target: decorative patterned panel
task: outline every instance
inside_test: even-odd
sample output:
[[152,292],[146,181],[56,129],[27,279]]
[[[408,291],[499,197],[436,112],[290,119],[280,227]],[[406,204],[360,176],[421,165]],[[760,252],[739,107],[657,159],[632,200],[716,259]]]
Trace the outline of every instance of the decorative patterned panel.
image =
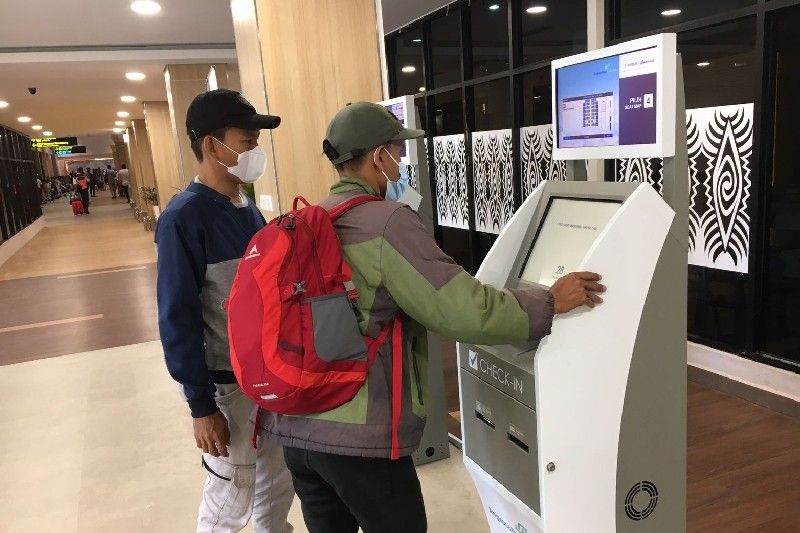
[[689,262],[696,265],[744,273],[748,273],[750,218],[747,211],[751,187],[751,160],[753,144],[753,103],[748,104],[695,109],[687,111],[687,122],[689,146],[690,198],[690,225]]
[[521,163],[522,189],[523,199],[528,197],[535,188],[544,180],[554,180],[565,181],[567,176],[567,161],[554,161],[552,157],[553,145],[553,125],[541,125],[521,128]]
[[498,234],[514,212],[513,158],[512,129],[477,132],[472,133],[472,153],[475,201],[474,202],[476,229],[482,232]]
[[656,158],[637,158],[633,159],[623,159],[618,162],[618,172],[617,181],[626,182],[645,182],[650,183],[659,194],[663,194],[663,160]]
[[[689,264],[743,273],[748,273],[750,217],[747,212],[751,186],[751,161],[753,141],[753,103],[686,110],[689,180]],[[618,161],[616,181],[648,181],[661,193],[663,188],[663,165],[660,159],[634,159]]]
[[435,180],[437,204],[437,216],[439,225],[462,229],[469,229],[469,204],[466,173],[466,159],[465,138],[464,134],[433,137],[433,144],[435,171]]

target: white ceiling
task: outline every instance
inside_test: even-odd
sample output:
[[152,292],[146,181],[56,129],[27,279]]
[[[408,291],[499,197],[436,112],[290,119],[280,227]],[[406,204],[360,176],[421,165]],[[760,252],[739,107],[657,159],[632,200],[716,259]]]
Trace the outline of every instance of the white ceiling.
[[384,34],[390,33],[409,24],[414,21],[453,2],[455,0],[381,0],[381,6],[383,21]]
[[[230,3],[226,0],[159,0],[163,8],[160,14],[149,18],[138,15],[129,10],[130,0],[81,0],[66,3],[62,0],[36,0],[32,1],[0,0],[0,100],[9,101],[10,107],[0,110],[0,123],[34,136],[40,135],[29,127],[38,123],[58,136],[67,136],[111,133],[115,121],[143,118],[141,102],[150,100],[165,101],[166,96],[163,68],[170,63],[236,63]],[[123,77],[127,71],[140,71],[148,76],[143,82],[132,82]],[[137,97],[137,103],[125,104],[119,100],[123,94]],[[16,121],[21,114],[32,117],[33,121],[26,125]],[[130,111],[129,119],[116,118],[116,111]],[[28,87],[37,87],[37,95],[29,95]]]
[[230,3],[226,0],[158,0],[163,10],[156,16],[140,16],[129,9],[131,0],[0,0],[0,48],[17,47],[134,45],[216,43],[233,43],[234,39]]

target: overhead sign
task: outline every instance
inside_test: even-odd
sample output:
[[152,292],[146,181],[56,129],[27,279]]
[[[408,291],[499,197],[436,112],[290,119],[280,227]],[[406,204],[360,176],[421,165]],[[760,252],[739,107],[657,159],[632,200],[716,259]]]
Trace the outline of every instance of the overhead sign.
[[56,148],[54,151],[55,155],[62,155],[81,154],[87,152],[86,146],[81,145],[75,146],[60,148]]
[[37,138],[31,139],[32,146],[35,148],[52,148],[56,149],[69,147],[78,145],[77,137],[51,137],[47,138]]

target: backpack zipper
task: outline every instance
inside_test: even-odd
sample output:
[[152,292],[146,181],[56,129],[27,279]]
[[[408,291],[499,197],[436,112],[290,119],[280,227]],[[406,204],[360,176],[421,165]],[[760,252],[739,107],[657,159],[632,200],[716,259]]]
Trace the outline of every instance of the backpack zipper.
[[418,362],[416,352],[416,345],[417,337],[413,336],[411,339],[411,347],[412,363],[415,376],[415,382],[417,387],[418,403],[423,406],[425,405],[422,391],[420,374]]
[[[321,264],[319,263],[319,259],[318,255],[314,252],[314,264],[317,274],[319,282],[319,287],[320,293],[323,293],[325,288],[323,275],[322,274]],[[295,220],[299,220],[302,222],[305,229],[307,233],[311,238],[315,252],[317,249],[317,245],[315,236],[313,232],[307,222],[301,218],[297,218],[290,215],[292,222]]]

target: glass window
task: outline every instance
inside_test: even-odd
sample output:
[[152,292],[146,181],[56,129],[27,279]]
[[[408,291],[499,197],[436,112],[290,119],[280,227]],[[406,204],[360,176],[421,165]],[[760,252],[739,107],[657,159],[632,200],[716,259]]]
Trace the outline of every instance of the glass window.
[[418,27],[397,35],[394,39],[394,54],[395,96],[414,94],[424,91],[423,45],[422,40],[422,28]]
[[432,66],[432,76],[434,88],[438,88],[462,81],[461,73],[462,57],[460,23],[460,9],[454,9],[448,14],[430,22]]
[[771,59],[775,65],[774,102],[774,147],[772,153],[772,174],[767,186],[767,206],[764,285],[765,300],[761,329],[763,336],[760,349],[787,359],[800,365],[800,322],[797,318],[797,302],[800,297],[800,177],[797,172],[797,139],[796,124],[800,111],[800,103],[796,97],[800,92],[800,37],[797,30],[800,19],[800,7],[794,7],[772,14],[774,25],[774,54]]
[[587,13],[586,0],[560,0],[556,1],[536,0],[523,0],[520,4],[520,13],[519,13],[522,49],[522,64],[529,64],[586,51],[587,22],[586,17]]
[[[753,103],[755,96],[753,78],[755,63],[755,16],[716,26],[685,32],[678,35],[678,50],[682,55],[687,109]],[[740,349],[745,347],[751,310],[745,304],[749,275],[720,269],[689,265],[688,326],[690,338],[706,342],[716,342]],[[721,209],[713,199],[708,197],[709,190],[705,184],[692,182],[694,209],[700,213],[704,204],[709,209]],[[690,157],[694,157],[700,166],[699,180],[706,181],[708,154],[697,152],[695,157],[690,146]],[[751,161],[752,170],[757,171],[755,162]],[[754,182],[756,175],[750,174],[750,180]],[[749,213],[755,213],[750,204]]]
[[472,77],[478,78],[510,69],[509,58],[509,35],[508,4],[507,0],[472,0],[471,4],[470,19],[471,23]]
[[696,19],[715,15],[743,7],[756,4],[758,0],[622,0],[618,0],[620,37],[627,37],[660,29],[687,22]]
[[723,24],[678,34],[678,49],[682,57],[687,109],[754,102],[755,87],[753,80],[756,74],[756,54],[755,49],[756,21],[754,16]]
[[484,131],[510,128],[512,124],[512,102],[510,90],[510,84],[507,78],[474,86],[473,91],[474,126],[473,131]]
[[543,125],[552,123],[552,116],[551,97],[552,93],[551,80],[551,69],[548,67],[524,74],[522,77],[522,88],[523,126]]
[[462,99],[462,90],[454,90],[434,96],[433,100],[434,106],[434,136],[461,134],[465,132]]

